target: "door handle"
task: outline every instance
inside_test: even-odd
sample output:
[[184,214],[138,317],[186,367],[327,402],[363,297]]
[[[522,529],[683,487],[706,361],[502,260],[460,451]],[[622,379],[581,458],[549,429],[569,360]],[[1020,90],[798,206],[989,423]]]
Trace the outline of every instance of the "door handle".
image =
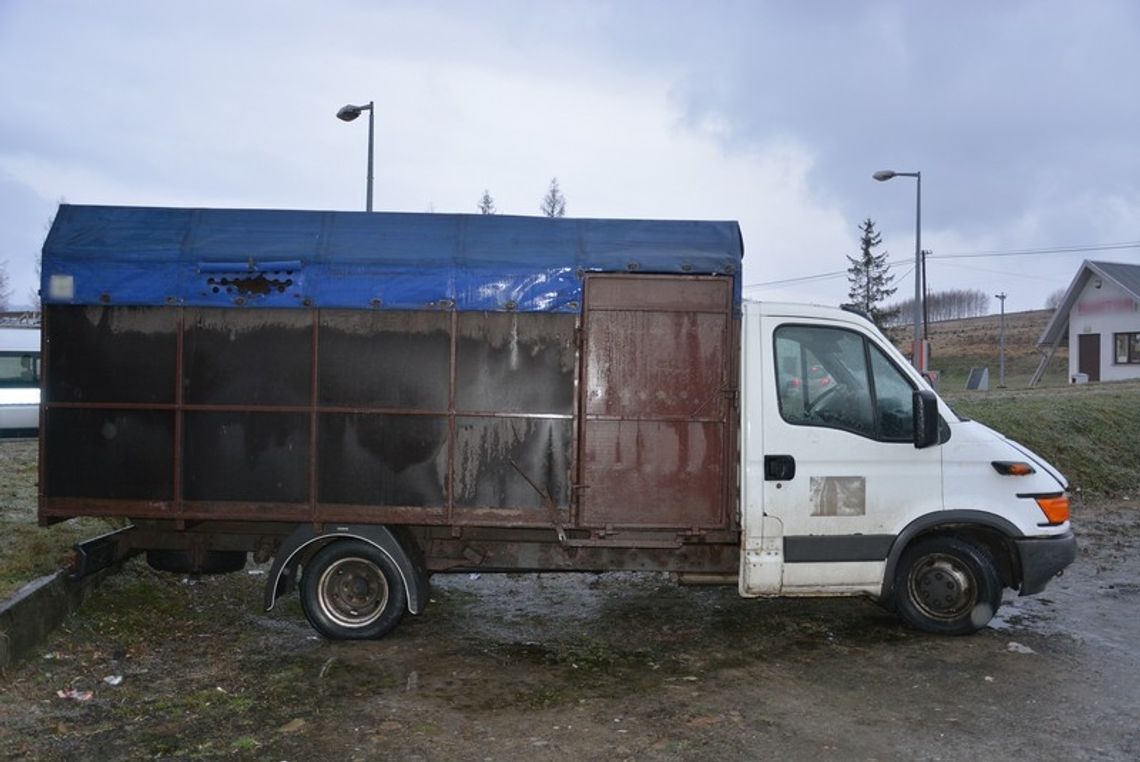
[[794,457],[790,455],[766,455],[764,459],[764,472],[766,481],[790,481],[795,477],[796,467]]

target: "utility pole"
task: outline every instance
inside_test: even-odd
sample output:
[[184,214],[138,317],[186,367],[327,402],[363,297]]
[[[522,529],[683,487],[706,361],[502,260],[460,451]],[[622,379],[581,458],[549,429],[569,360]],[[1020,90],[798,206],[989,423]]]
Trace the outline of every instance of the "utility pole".
[[922,280],[923,304],[923,332],[922,337],[924,341],[928,340],[929,310],[929,293],[926,272],[926,264],[927,256],[932,253],[930,250],[922,250],[921,255],[922,270],[921,274]]
[[1005,339],[1004,316],[1004,302],[1008,295],[1004,292],[994,295],[1000,301],[1000,311],[999,344],[1000,348],[999,381],[999,388],[1005,388]]

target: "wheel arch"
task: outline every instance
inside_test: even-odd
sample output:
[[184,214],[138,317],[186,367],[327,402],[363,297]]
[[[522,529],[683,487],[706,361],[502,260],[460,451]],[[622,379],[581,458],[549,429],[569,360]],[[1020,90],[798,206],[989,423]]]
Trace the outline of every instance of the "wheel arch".
[[888,604],[893,600],[896,574],[899,561],[906,549],[918,539],[936,535],[948,535],[967,539],[979,545],[988,552],[996,564],[1003,584],[1008,587],[1016,588],[1021,578],[1020,561],[1013,540],[1024,535],[1011,521],[986,511],[962,510],[935,512],[919,517],[906,526],[896,537],[889,551],[884,571],[880,600]]
[[385,525],[352,524],[335,526],[322,531],[309,524],[302,524],[287,536],[279,548],[269,571],[264,596],[266,610],[272,610],[278,597],[296,586],[296,569],[310,548],[344,539],[356,539],[374,546],[394,563],[399,572],[406,595],[408,611],[415,615],[421,613],[427,601],[428,587],[426,576],[404,545],[410,543],[413,551],[418,549],[405,532],[400,534],[405,538],[403,543],[394,531]]

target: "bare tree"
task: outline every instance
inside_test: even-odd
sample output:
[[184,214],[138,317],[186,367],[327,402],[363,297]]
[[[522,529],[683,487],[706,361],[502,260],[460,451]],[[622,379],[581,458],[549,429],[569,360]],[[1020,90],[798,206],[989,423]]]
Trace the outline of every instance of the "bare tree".
[[[933,292],[927,295],[925,301],[927,319],[932,322],[976,317],[988,314],[990,307],[990,294],[978,289],[956,289]],[[910,317],[913,313],[914,299],[907,299],[892,306],[896,311],[888,325],[910,325]]]
[[[42,298],[40,289],[42,278],[42,255],[37,252],[35,270],[35,282],[29,290],[27,294],[29,304],[36,313],[42,312]],[[44,226],[44,232],[45,238],[49,234],[55,219],[57,213],[53,213],[48,219]],[[66,198],[60,197],[58,203],[60,205],[66,204]]]
[[477,207],[480,213],[484,215],[492,215],[496,213],[496,210],[493,198],[487,189],[485,189]]
[[564,217],[566,212],[566,199],[559,187],[557,177],[552,178],[547,194],[541,200],[540,209],[546,217]]
[[41,262],[39,257],[37,257],[35,272],[35,282],[29,289],[27,293],[28,303],[34,312],[40,312],[42,309],[40,289],[41,275]]
[[9,276],[7,270],[7,260],[0,264],[0,311],[8,309],[11,292]]
[[1045,301],[1045,309],[1055,310],[1060,306],[1067,292],[1067,288],[1060,288],[1049,294]]

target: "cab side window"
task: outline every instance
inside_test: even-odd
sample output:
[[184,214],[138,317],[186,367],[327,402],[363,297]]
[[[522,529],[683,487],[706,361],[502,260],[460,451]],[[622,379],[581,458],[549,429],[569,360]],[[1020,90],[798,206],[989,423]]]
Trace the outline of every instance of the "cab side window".
[[912,386],[884,353],[859,334],[849,330],[814,326],[785,325],[775,331],[776,371],[779,406],[782,417],[791,424],[841,429],[870,438],[889,441],[913,441]]
[[905,377],[880,349],[871,345],[870,353],[876,400],[879,439],[912,442],[914,437],[913,410],[913,388]]

